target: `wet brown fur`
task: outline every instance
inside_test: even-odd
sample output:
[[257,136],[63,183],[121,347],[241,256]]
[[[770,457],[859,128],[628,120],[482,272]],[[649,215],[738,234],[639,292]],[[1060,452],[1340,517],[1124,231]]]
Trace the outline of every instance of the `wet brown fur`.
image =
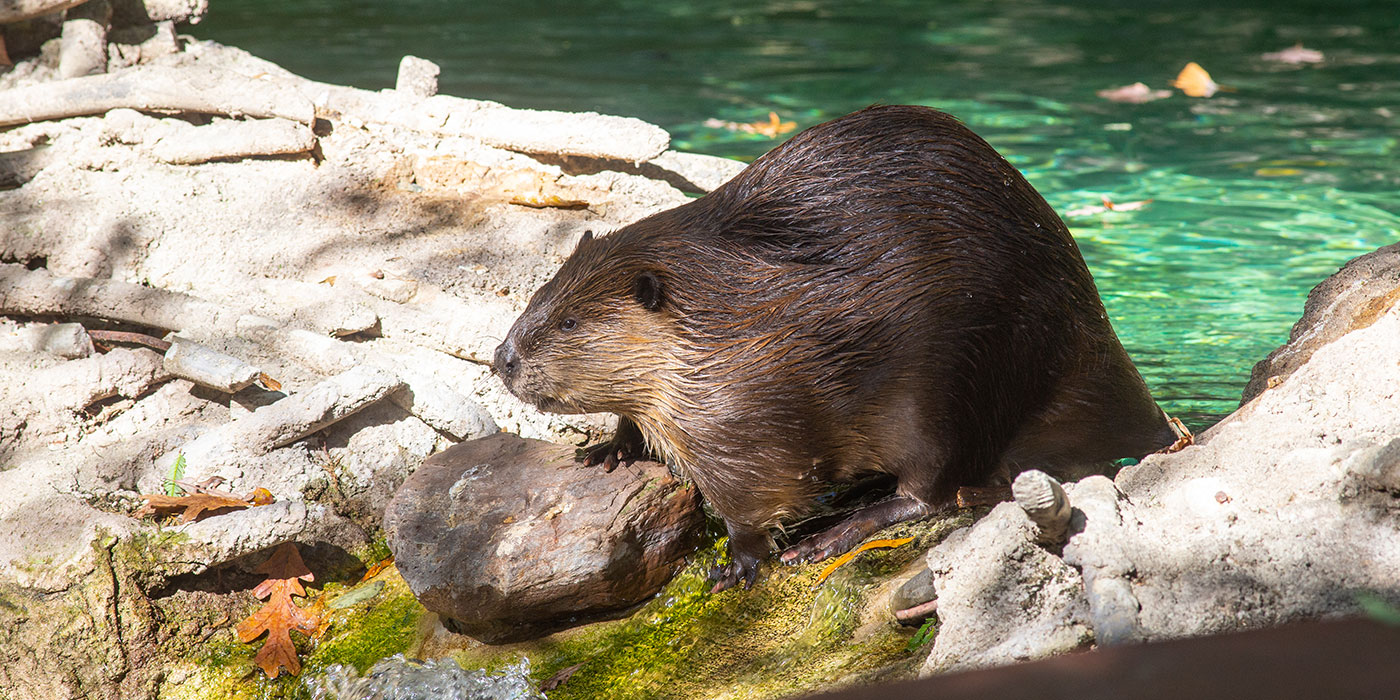
[[867,470],[895,474],[899,493],[934,507],[946,504],[960,486],[1030,467],[1049,469],[1143,455],[1171,442],[1172,434],[1111,327],[1079,250],[1059,217],[1014,168],[981,139],[948,115],[922,107],[875,107],[811,128],[757,160],[736,178],[707,196],[581,244],[552,280],[539,289],[506,340],[519,357],[517,373],[505,378],[513,392],[549,411],[615,413],[636,423],[650,448],[692,479],[730,528],[736,560],[762,558],[768,549],[767,529],[801,512],[833,482]]

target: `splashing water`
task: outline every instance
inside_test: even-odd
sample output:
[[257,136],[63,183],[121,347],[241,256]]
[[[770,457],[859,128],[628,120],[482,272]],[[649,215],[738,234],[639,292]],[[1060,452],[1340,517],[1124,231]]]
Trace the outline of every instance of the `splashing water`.
[[306,683],[316,700],[544,700],[545,696],[536,689],[529,676],[530,664],[527,658],[494,674],[481,670],[465,670],[452,658],[420,662],[408,660],[401,653],[378,662],[361,677],[351,666],[333,665],[321,676],[307,679]]

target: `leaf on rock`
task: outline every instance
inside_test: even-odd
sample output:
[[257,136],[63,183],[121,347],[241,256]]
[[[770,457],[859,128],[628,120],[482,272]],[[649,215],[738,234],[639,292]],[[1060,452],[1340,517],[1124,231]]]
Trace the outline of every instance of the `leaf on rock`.
[[1169,454],[1181,451],[1189,446],[1194,445],[1194,436],[1178,418],[1174,417],[1168,417],[1168,422],[1173,431],[1176,436],[1176,440],[1173,444],[1158,451],[1161,454]]
[[256,571],[267,575],[268,579],[257,586],[252,592],[259,598],[268,600],[258,611],[238,624],[236,628],[240,641],[250,643],[267,631],[266,641],[255,657],[255,662],[269,678],[276,678],[283,667],[292,675],[300,674],[301,666],[289,633],[294,629],[310,637],[321,629],[321,618],[311,610],[300,609],[291,598],[306,595],[301,581],[313,581],[314,577],[301,558],[294,542],[287,542],[280,546]]
[[859,554],[864,551],[877,548],[892,548],[902,546],[912,541],[914,538],[902,538],[900,539],[881,539],[869,541],[839,557],[822,570],[818,576],[815,585],[821,585],[832,573],[852,560]]
[[268,375],[264,373],[260,373],[258,381],[263,387],[270,391],[280,391],[282,386],[281,383]]
[[361,583],[375,577],[389,567],[393,565],[395,560],[392,555],[368,567],[367,572],[361,577]]
[[181,496],[168,496],[161,494],[144,494],[140,497],[146,500],[146,504],[133,513],[133,517],[139,518],[147,516],[163,517],[181,513],[179,523],[184,524],[197,520],[206,515],[214,515],[224,511],[247,508],[253,505],[249,500],[206,493],[197,493]]
[[1209,98],[1218,92],[1221,88],[1201,66],[1194,62],[1189,62],[1179,73],[1175,80],[1170,84],[1179,89],[1185,94],[1192,97]]

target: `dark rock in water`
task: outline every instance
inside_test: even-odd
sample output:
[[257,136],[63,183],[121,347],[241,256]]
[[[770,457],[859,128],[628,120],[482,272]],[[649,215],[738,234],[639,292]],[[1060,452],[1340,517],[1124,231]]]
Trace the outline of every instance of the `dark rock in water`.
[[576,464],[571,448],[503,433],[461,443],[427,459],[397,492],[387,509],[383,523],[400,572],[425,607],[456,622],[456,628],[484,642],[500,643],[523,640],[645,601],[670,579],[694,547],[704,526],[698,490],[672,477],[663,465],[643,461],[610,473]]
[[1241,406],[1281,382],[1310,359],[1314,351],[1353,330],[1369,326],[1390,308],[1400,302],[1400,243],[1383,247],[1354,259],[1314,288],[1308,295],[1302,317],[1292,328],[1289,341],[1255,365],[1241,400]]

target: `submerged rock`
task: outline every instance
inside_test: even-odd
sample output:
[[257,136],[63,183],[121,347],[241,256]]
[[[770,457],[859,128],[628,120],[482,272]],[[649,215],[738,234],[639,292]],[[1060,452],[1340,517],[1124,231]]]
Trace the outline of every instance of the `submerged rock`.
[[698,490],[673,478],[662,464],[643,462],[608,473],[576,464],[571,448],[503,433],[459,444],[427,459],[394,496],[385,513],[384,526],[401,574],[426,608],[454,621],[457,628],[485,642],[498,643],[532,638],[581,620],[636,605],[659,591],[692,552],[703,527]]

